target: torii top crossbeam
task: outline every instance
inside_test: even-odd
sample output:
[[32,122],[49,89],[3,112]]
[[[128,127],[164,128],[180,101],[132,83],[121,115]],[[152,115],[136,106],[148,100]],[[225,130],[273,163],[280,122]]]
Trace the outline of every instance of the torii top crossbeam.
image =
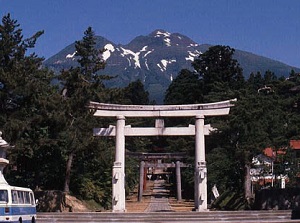
[[198,104],[172,105],[132,105],[110,104],[94,102],[90,102],[88,106],[91,109],[95,110],[94,116],[109,117],[113,117],[122,115],[126,117],[190,117],[199,115],[210,116],[214,116],[225,115],[229,114],[230,108],[234,105],[231,103],[237,100],[233,99],[231,100],[223,101],[214,103]]
[[134,152],[126,152],[126,155],[139,158],[139,159],[143,160],[147,160],[168,159],[173,159],[180,160],[186,157],[187,156],[186,153],[182,152],[172,153],[152,153]]

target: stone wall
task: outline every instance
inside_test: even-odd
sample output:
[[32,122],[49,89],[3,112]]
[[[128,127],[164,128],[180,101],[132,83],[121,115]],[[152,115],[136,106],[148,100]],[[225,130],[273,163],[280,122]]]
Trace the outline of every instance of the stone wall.
[[292,210],[299,209],[300,211],[300,188],[288,188],[286,189],[264,189],[257,192],[256,192],[255,196],[254,209],[259,210]]
[[74,197],[71,196],[61,191],[55,191],[51,190],[53,191],[35,191],[35,198],[38,199],[37,211],[40,212],[81,212],[88,211],[88,208],[85,207],[84,203]]

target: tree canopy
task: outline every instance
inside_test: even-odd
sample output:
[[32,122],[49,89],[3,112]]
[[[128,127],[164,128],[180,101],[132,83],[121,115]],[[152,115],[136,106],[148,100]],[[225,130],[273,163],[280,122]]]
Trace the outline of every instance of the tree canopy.
[[[289,140],[294,137],[299,138],[298,123],[298,100],[299,96],[298,91],[298,75],[292,72],[288,79],[283,78],[279,78],[273,73],[268,71],[263,75],[259,73],[256,74],[252,73],[248,80],[244,80],[242,71],[237,61],[233,59],[234,49],[227,46],[221,46],[217,45],[210,48],[196,59],[192,64],[195,71],[182,70],[166,91],[165,104],[201,103],[214,102],[236,98],[235,106],[231,108],[229,116],[213,118],[206,118],[206,122],[212,124],[217,130],[210,136],[206,136],[206,147],[209,177],[208,180],[209,188],[216,184],[222,192],[228,189],[240,191],[244,187],[244,194],[248,198],[251,192],[249,171],[251,167],[253,157],[263,152],[265,148],[270,147],[276,150],[289,147]],[[188,140],[184,143],[193,150]],[[290,165],[295,162],[290,160]],[[192,183],[192,180],[186,179]],[[224,178],[224,175],[229,176]]]
[[[109,125],[112,120],[104,120],[96,119],[86,106],[91,101],[131,104],[139,103],[146,104],[150,101],[141,81],[134,82],[124,89],[106,89],[103,82],[109,78],[104,75],[98,75],[98,71],[105,68],[105,63],[102,58],[103,49],[95,49],[95,34],[91,27],[87,27],[82,40],[76,41],[76,57],[80,66],[61,71],[58,76],[41,66],[43,59],[33,53],[29,54],[27,50],[34,47],[35,43],[43,32],[39,31],[30,38],[23,39],[22,30],[16,20],[12,19],[9,14],[3,17],[0,27],[0,96],[1,108],[0,124],[4,139],[15,146],[9,152],[10,165],[6,169],[6,178],[10,184],[46,190],[62,190],[73,193],[82,198],[94,200],[105,208],[110,207],[111,197],[111,170],[114,157],[114,143],[111,139],[99,140],[92,136],[93,127]],[[128,173],[128,182],[127,189],[131,190],[135,186],[137,177],[135,172]],[[53,80],[58,79],[59,84],[55,85]]]
[[242,69],[239,65],[237,61],[233,59],[233,55],[235,50],[227,46],[223,46],[217,45],[211,47],[205,52],[195,59],[192,65],[203,82],[203,86],[204,102],[227,100],[229,98],[234,98],[234,91],[238,89],[242,86],[244,82],[244,78],[242,73]]

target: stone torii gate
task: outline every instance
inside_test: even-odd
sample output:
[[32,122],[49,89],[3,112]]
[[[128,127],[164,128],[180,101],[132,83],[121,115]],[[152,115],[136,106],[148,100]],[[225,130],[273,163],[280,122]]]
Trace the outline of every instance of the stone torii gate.
[[[126,212],[125,203],[125,136],[162,136],[195,135],[195,169],[194,173],[195,189],[195,210],[200,211],[207,210],[207,174],[205,154],[205,142],[204,135],[208,135],[212,128],[208,125],[204,125],[204,118],[207,116],[217,116],[229,114],[230,108],[234,105],[230,103],[236,99],[221,102],[202,104],[174,105],[131,105],[109,104],[94,102],[90,102],[88,107],[95,111],[94,116],[103,117],[116,117],[116,126],[110,126],[107,128],[94,128],[94,136],[114,136],[116,140],[116,144],[115,161],[113,166],[112,193],[112,212]],[[165,127],[163,117],[195,117],[195,125],[190,125],[187,127]],[[155,127],[137,127],[125,126],[125,117],[137,117],[156,118]]]
[[[190,166],[183,163],[179,161],[185,158],[186,158],[186,153],[144,153],[130,152],[126,152],[126,155],[138,158],[140,161],[140,173],[139,182],[138,201],[141,202],[144,189],[146,185],[145,178],[145,168],[165,169],[166,168],[175,168],[176,176],[177,199],[179,201],[183,200],[182,199],[181,188],[181,172],[180,168]],[[161,161],[166,159],[173,160],[177,161],[175,162],[164,162],[158,163],[157,161]],[[152,162],[155,161],[157,162]]]

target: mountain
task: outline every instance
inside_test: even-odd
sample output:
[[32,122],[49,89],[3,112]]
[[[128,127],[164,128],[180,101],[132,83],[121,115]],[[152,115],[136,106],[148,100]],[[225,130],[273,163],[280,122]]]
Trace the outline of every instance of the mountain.
[[[105,48],[106,50],[102,56],[106,63],[106,68],[99,74],[106,74],[117,77],[105,83],[109,87],[122,87],[126,86],[131,82],[139,79],[144,83],[145,89],[150,93],[150,99],[154,100],[158,103],[162,103],[165,91],[173,79],[177,76],[181,69],[192,69],[191,62],[202,53],[206,51],[211,45],[207,44],[199,44],[195,42],[188,37],[178,33],[170,33],[163,30],[156,30],[146,36],[139,36],[135,38],[127,45],[116,44],[100,36],[96,36],[96,48],[102,49]],[[299,68],[292,67],[280,62],[264,57],[236,49],[234,56],[238,61],[242,68],[246,78],[252,73],[260,71],[263,75],[266,70],[272,71],[278,76],[287,76],[293,68],[296,72],[300,72]],[[75,42],[62,50],[44,62],[44,66],[58,72],[63,69],[77,66],[77,59],[75,56]]]

